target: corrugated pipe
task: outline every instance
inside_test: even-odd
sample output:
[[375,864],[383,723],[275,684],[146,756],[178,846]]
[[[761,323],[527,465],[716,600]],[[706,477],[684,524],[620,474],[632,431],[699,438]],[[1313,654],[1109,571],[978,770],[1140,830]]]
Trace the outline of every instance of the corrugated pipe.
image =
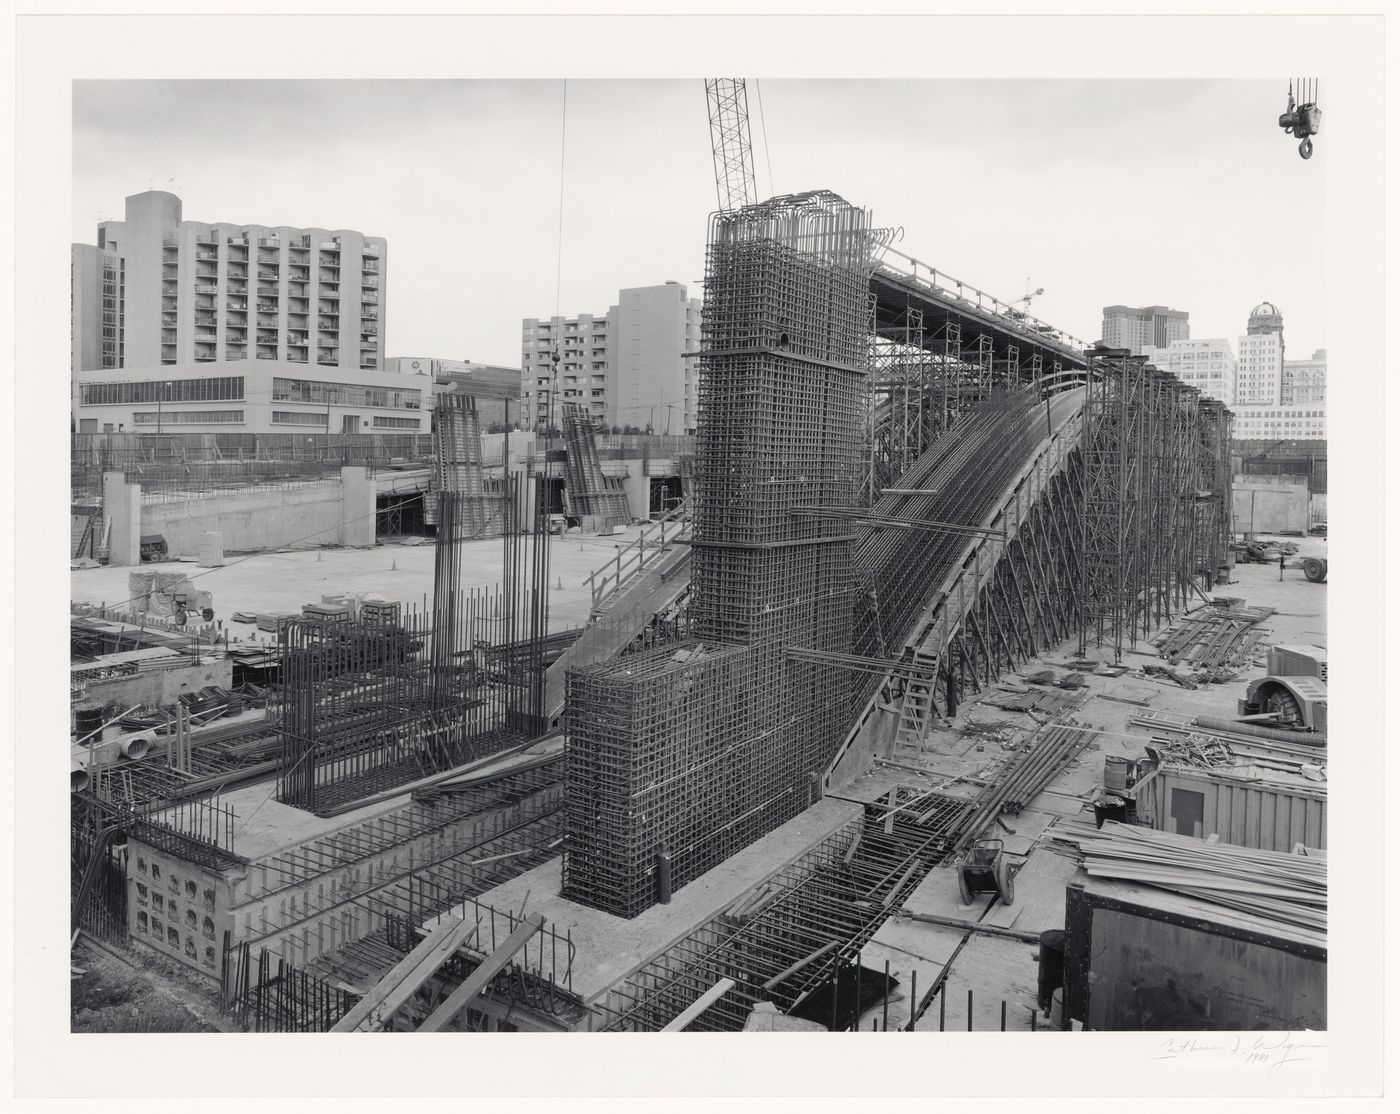
[[118,746],[121,756],[133,760],[143,758],[148,752],[156,739],[156,734],[152,731],[145,731],[123,737],[118,742]]
[[1266,728],[1215,717],[1199,716],[1195,720],[1196,725],[1205,728],[1273,741],[1301,745],[1324,747],[1328,744],[1325,734]]

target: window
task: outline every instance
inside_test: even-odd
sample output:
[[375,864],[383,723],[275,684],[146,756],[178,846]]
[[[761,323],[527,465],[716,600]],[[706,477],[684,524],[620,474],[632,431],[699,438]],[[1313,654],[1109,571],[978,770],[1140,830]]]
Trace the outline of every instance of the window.
[[274,410],[271,414],[271,424],[319,426],[326,427],[327,423],[327,415],[323,412],[297,412]]
[[138,425],[181,424],[216,424],[243,423],[245,413],[241,410],[216,410],[212,411],[139,411],[133,413],[133,424]]
[[81,389],[82,405],[120,405],[206,401],[242,401],[244,397],[244,378],[240,376],[197,379],[83,384]]
[[362,384],[330,383],[277,377],[273,379],[273,401],[292,401],[325,404],[332,402],[338,405],[372,407],[388,409],[422,409],[422,391],[418,389],[367,386]]
[[136,922],[138,931],[145,933],[148,927],[148,917],[146,912],[142,911],[137,914]]
[[387,428],[420,429],[420,418],[374,416],[373,421],[374,428]]

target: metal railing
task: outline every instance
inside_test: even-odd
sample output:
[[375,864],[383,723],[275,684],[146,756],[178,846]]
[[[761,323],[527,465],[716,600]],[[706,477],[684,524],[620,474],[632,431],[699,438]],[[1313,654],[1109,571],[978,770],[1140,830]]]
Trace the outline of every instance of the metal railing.
[[625,546],[618,546],[614,560],[594,571],[582,581],[581,586],[590,588],[592,599],[591,607],[595,612],[609,600],[638,574],[655,563],[673,544],[688,539],[691,526],[691,510],[689,500],[685,501],[641,528],[636,538]]

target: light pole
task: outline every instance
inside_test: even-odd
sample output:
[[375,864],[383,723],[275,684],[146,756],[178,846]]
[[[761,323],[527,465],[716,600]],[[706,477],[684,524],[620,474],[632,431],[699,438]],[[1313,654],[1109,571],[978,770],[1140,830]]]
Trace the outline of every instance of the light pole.
[[161,383],[157,393],[157,433],[159,436],[162,432],[163,410],[163,398],[169,391],[173,385],[172,381],[166,381]]
[[333,387],[326,387],[327,411],[326,415],[327,451],[329,457],[329,438],[331,431],[332,403],[336,392]]

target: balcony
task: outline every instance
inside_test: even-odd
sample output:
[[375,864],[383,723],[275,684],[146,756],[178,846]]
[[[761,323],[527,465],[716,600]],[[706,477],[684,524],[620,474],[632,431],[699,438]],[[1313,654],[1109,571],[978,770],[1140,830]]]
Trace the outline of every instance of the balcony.
[[193,291],[198,294],[217,294],[218,290],[218,286],[214,284],[196,284]]
[[318,314],[325,317],[333,317],[338,319],[339,314],[338,308],[322,305],[318,307]]
[[161,321],[162,327],[165,328],[170,328],[178,326],[178,318],[175,316],[164,316]]
[[276,300],[270,301],[259,301],[257,304],[257,311],[261,313],[270,313],[275,314],[280,310]]
[[247,309],[247,303],[246,299],[231,299],[225,303],[225,309],[231,312],[242,313],[246,313]]
[[279,279],[279,272],[275,270],[259,270],[257,277],[261,280],[270,281],[276,283]]
[[217,261],[219,256],[217,251],[202,251],[196,253],[196,259],[203,261]]
[[241,236],[231,236],[227,238],[227,244],[232,247],[239,247],[246,248],[250,242],[247,235]]
[[377,274],[380,270],[380,264],[374,260],[367,259],[363,261],[362,268],[363,272],[367,274]]
[[280,238],[273,236],[267,237],[260,237],[257,245],[261,248],[279,248],[281,243]]
[[[212,328],[217,326],[217,318],[212,314],[202,315],[198,313],[195,317],[195,323],[196,327],[207,327]],[[169,324],[174,326],[174,321],[170,321]]]
[[366,256],[376,257],[380,254],[381,246],[378,242],[372,241],[364,241],[363,251]]
[[178,239],[166,239],[162,241],[163,248],[170,250],[174,250],[178,249],[179,245]]
[[363,294],[362,292],[361,301],[362,305],[371,306],[377,305],[379,301],[377,295],[371,294]]
[[330,251],[338,253],[341,245],[338,240],[320,242],[319,248],[324,251]]
[[265,345],[276,346],[278,342],[278,337],[276,333],[259,333],[256,338],[259,345]]
[[217,342],[217,338],[216,333],[208,332],[206,333],[196,333],[194,339],[197,344],[203,344],[212,345]]
[[378,347],[375,342],[362,339],[359,345],[360,350],[363,351],[376,352]]
[[258,346],[256,353],[258,359],[264,359],[273,360],[277,359],[278,353],[276,346],[269,347]]
[[195,239],[196,245],[205,245],[217,247],[218,243],[217,235],[212,231],[198,232]]
[[374,279],[363,277],[361,283],[362,289],[375,290],[379,289],[380,284],[378,279]]

